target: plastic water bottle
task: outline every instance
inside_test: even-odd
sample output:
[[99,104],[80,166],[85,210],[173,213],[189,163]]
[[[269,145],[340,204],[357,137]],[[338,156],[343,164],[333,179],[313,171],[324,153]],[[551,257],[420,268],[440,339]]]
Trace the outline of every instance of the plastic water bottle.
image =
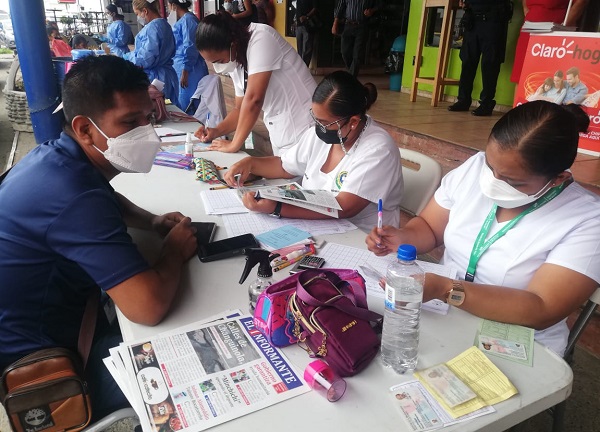
[[419,333],[420,323],[420,314],[423,295],[423,286],[425,274],[416,262],[416,248],[411,245],[401,245],[397,252],[397,260],[388,267],[386,279],[385,298],[385,309],[381,349],[382,361],[385,367],[390,367],[398,373],[402,374],[413,371],[416,367],[418,356]]

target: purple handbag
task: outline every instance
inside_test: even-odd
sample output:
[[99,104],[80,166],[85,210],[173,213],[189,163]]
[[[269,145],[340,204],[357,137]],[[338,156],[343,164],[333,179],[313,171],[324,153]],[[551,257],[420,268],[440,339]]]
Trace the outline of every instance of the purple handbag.
[[[310,355],[323,358],[341,376],[351,376],[363,370],[377,354],[381,341],[369,322],[381,322],[382,316],[367,309],[365,282],[358,272],[351,270],[318,269],[320,270],[306,270],[300,273],[296,285],[296,292],[289,297],[289,308],[294,318],[293,332],[300,343],[305,343]],[[347,273],[342,277],[338,274],[342,271]]]

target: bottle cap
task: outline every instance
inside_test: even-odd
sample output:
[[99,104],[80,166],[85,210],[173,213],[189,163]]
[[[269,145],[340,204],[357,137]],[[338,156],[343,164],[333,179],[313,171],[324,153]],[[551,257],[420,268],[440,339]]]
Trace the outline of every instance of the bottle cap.
[[321,360],[315,360],[307,366],[304,372],[304,378],[310,387],[322,394],[331,402],[335,402],[341,398],[344,394],[347,386],[346,382],[331,369],[328,364]]
[[399,245],[397,252],[397,258],[402,260],[407,261],[415,260],[417,256],[416,249],[416,247],[412,245],[409,244]]

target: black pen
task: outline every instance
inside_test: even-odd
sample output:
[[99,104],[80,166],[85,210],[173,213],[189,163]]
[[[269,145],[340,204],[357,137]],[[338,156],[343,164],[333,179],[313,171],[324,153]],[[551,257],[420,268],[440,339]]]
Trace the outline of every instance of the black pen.
[[185,136],[188,134],[186,133],[172,133],[174,134],[170,134],[162,135],[161,138],[168,137]]

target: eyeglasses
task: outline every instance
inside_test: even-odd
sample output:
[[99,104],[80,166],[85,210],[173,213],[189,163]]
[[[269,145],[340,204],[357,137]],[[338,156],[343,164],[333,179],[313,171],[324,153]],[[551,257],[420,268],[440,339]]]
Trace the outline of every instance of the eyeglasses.
[[324,125],[318,121],[314,115],[312,108],[309,111],[312,118],[316,125],[320,128],[322,132],[326,132],[328,127],[334,124],[338,124],[338,130],[340,127],[339,122],[341,122],[350,118],[351,116],[346,117],[336,120],[325,125]]

